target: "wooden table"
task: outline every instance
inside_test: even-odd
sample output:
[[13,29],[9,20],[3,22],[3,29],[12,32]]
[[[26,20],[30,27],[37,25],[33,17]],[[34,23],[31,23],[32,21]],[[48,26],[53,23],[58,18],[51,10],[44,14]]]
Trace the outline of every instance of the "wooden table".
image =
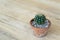
[[[60,1],[58,0],[53,1],[55,0],[0,0],[0,40],[59,40],[60,38]],[[45,15],[51,22],[52,23],[48,33],[45,37],[41,38],[38,38],[33,35],[31,27],[29,23],[29,22],[33,17],[34,19],[34,17],[37,13],[41,13]]]

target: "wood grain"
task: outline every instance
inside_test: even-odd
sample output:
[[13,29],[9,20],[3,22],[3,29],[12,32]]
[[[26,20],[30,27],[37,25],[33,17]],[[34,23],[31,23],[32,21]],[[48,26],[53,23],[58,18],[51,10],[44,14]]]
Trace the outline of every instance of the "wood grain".
[[[0,0],[0,40],[59,40],[60,38],[60,1],[58,0]],[[41,13],[45,15],[46,17],[47,18],[51,21],[52,25],[51,23],[51,28],[50,28],[48,33],[47,36],[46,36],[42,38],[38,38],[33,35],[32,32],[31,26],[30,26],[29,22],[33,17],[34,19],[34,17],[37,13]]]

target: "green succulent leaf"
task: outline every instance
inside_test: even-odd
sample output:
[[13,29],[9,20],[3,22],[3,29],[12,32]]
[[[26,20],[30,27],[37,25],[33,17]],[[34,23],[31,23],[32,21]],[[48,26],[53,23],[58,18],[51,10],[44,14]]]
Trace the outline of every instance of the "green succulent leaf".
[[34,19],[34,21],[38,24],[44,24],[46,19],[46,17],[42,14],[37,14]]

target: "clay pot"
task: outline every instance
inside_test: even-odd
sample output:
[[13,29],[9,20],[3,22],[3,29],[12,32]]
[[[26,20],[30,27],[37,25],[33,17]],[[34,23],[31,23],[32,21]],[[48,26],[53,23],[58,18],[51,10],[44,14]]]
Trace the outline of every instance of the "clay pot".
[[44,36],[47,34],[49,28],[50,28],[51,23],[48,19],[49,24],[48,27],[44,28],[38,28],[33,26],[32,23],[34,20],[33,18],[30,22],[32,28],[35,36],[39,37],[43,37]]

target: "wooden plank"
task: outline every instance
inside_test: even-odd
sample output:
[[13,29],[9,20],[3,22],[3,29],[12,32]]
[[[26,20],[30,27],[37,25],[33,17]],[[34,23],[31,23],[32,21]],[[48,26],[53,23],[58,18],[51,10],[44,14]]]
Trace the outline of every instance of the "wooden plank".
[[[0,0],[0,33],[1,37],[0,35],[0,40],[59,40],[60,38],[60,3],[58,3],[58,0],[57,1],[51,0],[47,0],[49,1],[45,0],[40,1],[42,0],[38,1],[40,0]],[[49,30],[48,35],[43,38],[38,38],[34,36],[33,36],[31,27],[29,23],[29,22],[33,17],[34,19],[34,17],[37,13],[41,13],[45,15],[51,22],[52,24],[50,29]],[[46,2],[47,2],[47,3],[46,4]],[[50,5],[50,3],[51,3],[51,4]],[[56,4],[56,5],[55,6],[55,4]],[[5,33],[5,34],[4,35],[4,33]]]

